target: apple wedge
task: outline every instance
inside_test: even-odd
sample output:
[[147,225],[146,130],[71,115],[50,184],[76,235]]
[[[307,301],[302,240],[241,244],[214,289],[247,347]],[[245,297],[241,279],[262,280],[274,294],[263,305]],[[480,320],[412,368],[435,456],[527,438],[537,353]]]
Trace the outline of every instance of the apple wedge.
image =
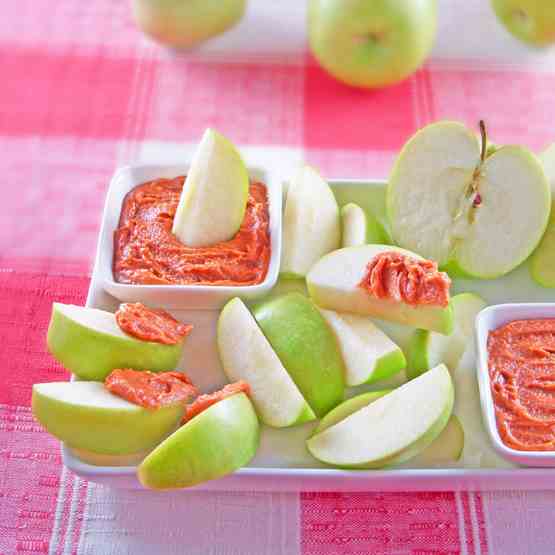
[[149,410],[112,394],[99,382],[74,381],[34,384],[32,394],[32,410],[35,417],[46,430],[72,448],[102,455],[128,455],[144,452],[155,446],[169,434],[175,430],[184,412],[183,406],[179,404],[169,405],[156,410]]
[[388,378],[404,368],[406,364],[405,356],[400,348],[367,317],[321,309],[320,311],[331,328],[334,332],[342,353],[345,367],[345,385],[350,386],[355,386]]
[[393,237],[398,245],[435,261],[452,275],[491,279],[504,275],[519,265],[530,255],[541,239],[547,224],[550,208],[550,190],[545,174],[537,157],[523,146],[502,146],[487,157],[487,137],[482,123],[482,146],[473,133],[460,123],[443,121],[422,128],[404,146],[395,163],[390,177],[387,195],[387,210]]
[[415,306],[393,300],[377,298],[371,295],[359,285],[365,273],[368,263],[377,255],[384,252],[395,251],[417,259],[421,257],[409,251],[388,245],[367,245],[340,249],[325,256],[314,265],[306,278],[309,292],[315,303],[322,308],[365,315],[447,334],[451,332],[453,324],[452,310],[450,306],[444,307],[432,305],[423,305]]
[[287,195],[283,220],[283,241],[281,265],[281,274],[285,277],[293,278],[304,277],[315,262],[325,254],[339,247],[341,238],[340,217],[338,205],[332,191],[324,179],[311,166],[302,167],[290,183]]
[[532,255],[530,259],[530,273],[535,282],[544,287],[551,288],[555,288],[555,142],[541,154],[540,158],[551,187],[552,201],[550,216],[546,230],[537,248]]
[[[460,459],[464,446],[464,432],[459,420],[453,413],[446,426],[431,444],[414,457],[406,461],[402,466],[409,468],[414,467],[425,467],[438,466],[455,462]],[[325,416],[314,431],[313,436],[338,423],[360,409],[391,392],[391,389],[364,393],[349,399],[339,405]]]
[[348,203],[341,208],[342,236],[342,247],[358,246],[368,244],[381,244],[387,242],[387,238],[377,219],[371,214],[365,211],[355,203]]
[[209,407],[182,426],[153,450],[143,461],[137,471],[138,477],[143,486],[153,489],[173,489],[190,487],[202,482],[218,478],[230,473],[247,464],[257,451],[259,440],[259,425],[254,408],[246,394],[238,393],[222,400]]
[[235,146],[226,138],[212,129],[207,128],[195,153],[187,175],[173,222],[172,231],[182,243],[190,247],[203,247],[232,239],[242,224],[248,199],[249,177],[245,164]]
[[308,449],[313,456],[324,463],[338,467],[359,469],[378,468],[398,464],[413,457],[430,445],[445,427],[451,415],[454,399],[454,390],[449,372],[444,365],[440,365],[404,385],[364,406],[325,430],[314,434],[307,442]]
[[452,372],[456,369],[468,345],[474,341],[474,327],[476,316],[488,304],[480,297],[472,293],[463,293],[452,297],[451,302],[454,318],[454,328],[452,333],[448,336],[421,329],[415,330],[410,341],[408,352],[407,377],[411,379],[443,362]]
[[283,365],[314,412],[319,417],[323,416],[343,400],[344,390],[344,367],[341,353],[334,334],[317,308],[308,298],[298,293],[290,293],[257,305],[253,311],[254,317]]
[[126,334],[119,328],[113,313],[97,309],[58,303],[53,303],[51,318],[47,334],[47,344],[49,352],[70,371],[83,380],[102,381],[114,368],[129,368],[139,370],[150,370],[155,372],[174,369],[179,361],[182,352],[183,342],[174,345],[170,345],[140,340]]
[[287,372],[250,312],[241,299],[235,298],[227,302],[220,315],[217,327],[217,342],[223,369],[230,381],[245,380],[251,387],[251,399],[262,422],[273,427],[286,427],[316,419],[314,413]]

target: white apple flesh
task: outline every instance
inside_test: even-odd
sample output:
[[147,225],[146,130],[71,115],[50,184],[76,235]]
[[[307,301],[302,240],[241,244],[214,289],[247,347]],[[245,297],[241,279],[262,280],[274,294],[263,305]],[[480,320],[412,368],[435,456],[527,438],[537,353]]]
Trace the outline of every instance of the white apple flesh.
[[388,378],[405,368],[406,364],[405,356],[399,347],[367,317],[321,309],[320,311],[331,328],[334,332],[342,353],[345,366],[345,382],[347,386],[355,386]]
[[338,205],[332,191],[324,179],[312,167],[306,166],[301,168],[289,185],[286,200],[283,221],[283,246],[280,273],[285,277],[293,278],[304,277],[316,261],[329,252],[339,248],[341,238],[340,217]]
[[550,209],[550,191],[544,171],[535,155],[523,147],[511,146],[500,147],[494,153],[482,160],[480,145],[474,133],[460,123],[443,121],[427,126],[416,133],[401,150],[391,174],[387,194],[387,209],[393,237],[397,244],[436,261],[450,273],[486,279],[499,277],[511,271],[529,256],[540,240],[546,227]]
[[377,399],[348,416],[334,425],[312,436],[307,442],[307,447],[313,456],[324,463],[345,468],[379,468],[401,463],[411,458],[426,448],[443,430],[451,415],[454,399],[454,390],[449,372],[444,365],[440,365],[388,394]]
[[49,352],[70,371],[84,380],[102,381],[114,368],[129,368],[137,370],[164,371],[173,370],[179,361],[183,347],[183,342],[173,345],[168,345],[140,340],[124,333],[119,327],[113,313],[93,308],[53,303],[51,319],[47,334],[47,344]]
[[33,385],[32,410],[35,417],[48,432],[75,449],[102,455],[127,455],[143,453],[156,445],[176,429],[184,411],[183,405],[178,404],[168,405],[155,410],[149,410],[112,394],[99,382],[73,381],[75,382],[53,382]]
[[238,151],[228,139],[212,129],[206,129],[195,153],[183,187],[173,223],[172,231],[182,243],[190,247],[204,247],[232,239],[242,224],[248,199],[249,179],[246,167]]
[[249,384],[251,391],[251,399],[262,422],[273,427],[286,427],[316,419],[314,413],[285,369],[248,309],[239,298],[234,298],[225,305],[218,320],[217,333],[218,348],[223,369],[230,381],[244,380]]
[[417,259],[422,258],[412,252],[389,245],[368,245],[364,246],[340,249],[325,256],[313,266],[307,277],[307,286],[310,294],[316,304],[321,308],[364,315],[431,330],[448,335],[452,329],[452,310],[450,306],[420,305],[415,306],[399,301],[377,298],[371,295],[359,285],[365,273],[367,265],[374,257],[383,252],[395,251]]
[[349,203],[341,208],[342,236],[342,247],[360,246],[367,244],[376,244],[385,243],[387,239],[378,221],[372,214],[368,213],[355,203]]

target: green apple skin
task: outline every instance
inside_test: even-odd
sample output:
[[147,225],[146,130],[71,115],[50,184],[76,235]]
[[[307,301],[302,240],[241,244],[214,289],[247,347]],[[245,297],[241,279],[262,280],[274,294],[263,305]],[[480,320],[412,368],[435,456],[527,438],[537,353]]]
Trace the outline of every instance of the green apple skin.
[[166,406],[156,410],[148,410],[111,394],[98,382],[52,382],[41,384],[34,384],[32,394],[32,410],[35,417],[46,430],[72,448],[91,452],[102,455],[127,455],[143,452],[155,446],[176,428],[183,414],[183,407],[178,404]]
[[169,345],[138,340],[123,333],[117,335],[96,330],[81,324],[64,314],[64,305],[53,303],[51,318],[47,334],[47,346],[50,353],[70,371],[83,380],[103,381],[114,368],[129,368],[137,370],[149,370],[155,372],[174,370],[182,356],[183,342],[174,345]]
[[414,258],[421,259],[417,254],[398,247],[386,245],[363,245],[365,246],[343,248],[322,257],[312,268],[307,276],[307,285],[310,296],[319,307],[340,312],[349,312],[432,330],[447,335],[453,330],[453,314],[451,306],[443,307],[428,305],[414,306],[401,302],[374,298],[358,285],[365,274],[367,264],[377,255],[382,252],[396,251]]
[[248,463],[256,453],[259,443],[259,425],[253,405],[243,392],[224,399],[209,407],[185,424],[154,449],[144,460],[138,468],[137,472],[139,480],[144,487],[159,490],[185,488],[193,486],[209,480],[217,479],[235,471]]
[[340,81],[352,86],[366,88],[376,88],[394,84],[404,79],[414,72],[424,61],[434,44],[437,26],[437,6],[435,0],[381,0],[370,2],[366,0],[310,0],[308,10],[308,29],[309,43],[312,53],[325,70]]
[[334,425],[375,400],[391,392],[390,388],[385,390],[368,392],[356,396],[346,400],[336,407],[322,418],[312,435],[315,435]]
[[247,0],[133,0],[132,4],[134,17],[137,24],[142,31],[157,41],[166,45],[181,48],[190,48],[212,37],[219,35],[237,23],[243,16]]
[[550,0],[491,0],[492,7],[500,21],[513,36],[527,44],[538,47],[545,47],[555,43],[555,4]]
[[344,366],[339,347],[332,331],[319,311],[309,299],[298,293],[291,293],[258,305],[254,308],[253,313],[260,327],[287,371],[316,415],[322,417],[344,399]]
[[[453,384],[448,371],[444,365],[440,365],[414,380],[385,395],[381,395],[373,399],[367,404],[361,403],[362,407],[350,414],[345,411],[346,416],[334,425],[327,428],[323,431],[315,432],[307,441],[307,447],[310,453],[320,461],[335,467],[349,469],[366,469],[390,467],[407,461],[426,449],[441,433],[446,426],[451,416],[454,403],[454,391]],[[441,394],[441,410],[430,424],[426,431],[409,443],[398,446],[395,450],[378,458],[359,462],[347,461],[344,452],[337,452],[340,460],[330,458],[329,448],[326,449],[326,444],[329,440],[330,432],[334,432],[337,439],[337,431],[333,428],[343,426],[343,433],[351,437],[358,432],[351,427],[347,430],[345,426],[346,420],[358,417],[378,400],[383,405],[389,395],[397,396],[396,403],[400,402],[400,396],[404,395],[407,401],[406,391],[415,391],[414,384],[419,381],[418,387],[425,382],[434,388],[437,394]],[[414,418],[415,405],[408,408],[403,418]],[[398,432],[402,424],[401,420],[393,423],[393,429]],[[426,402],[419,395],[410,402]],[[380,412],[374,416],[383,418],[384,413]],[[327,439],[323,440],[323,434],[328,434]],[[429,379],[434,375],[434,383]],[[384,421],[380,425],[385,426]]]

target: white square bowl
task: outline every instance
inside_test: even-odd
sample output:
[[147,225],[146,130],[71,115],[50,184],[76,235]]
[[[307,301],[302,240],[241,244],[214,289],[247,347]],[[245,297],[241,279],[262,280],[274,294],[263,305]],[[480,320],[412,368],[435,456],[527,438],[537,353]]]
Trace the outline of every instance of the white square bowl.
[[517,303],[515,304],[500,304],[487,307],[478,314],[476,321],[476,336],[478,353],[477,376],[479,385],[481,406],[483,419],[494,448],[504,458],[514,463],[526,466],[543,466],[548,467],[555,466],[555,451],[521,451],[510,448],[503,442],[499,434],[496,422],[493,399],[491,391],[488,364],[488,357],[487,344],[489,332],[514,320],[555,318],[555,303]]
[[160,178],[173,178],[187,173],[189,165],[139,165],[124,167],[116,171],[111,181],[105,203],[100,233],[98,267],[104,290],[122,302],[142,302],[154,306],[179,309],[208,310],[221,308],[229,299],[238,296],[246,300],[252,300],[264,296],[275,284],[278,277],[281,254],[282,199],[282,183],[263,170],[256,168],[249,168],[249,176],[266,184],[268,195],[270,224],[271,257],[267,275],[261,284],[246,286],[192,285],[146,285],[124,284],[115,282],[112,269],[114,241],[114,233],[118,225],[123,202],[127,193],[136,186],[148,181]]

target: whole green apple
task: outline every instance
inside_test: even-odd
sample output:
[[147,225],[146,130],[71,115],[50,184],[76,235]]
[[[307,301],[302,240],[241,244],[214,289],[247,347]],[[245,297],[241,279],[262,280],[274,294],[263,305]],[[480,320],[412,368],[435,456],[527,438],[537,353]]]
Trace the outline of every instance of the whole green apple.
[[536,46],[546,46],[555,43],[555,2],[552,0],[491,0],[492,6],[498,18],[512,35],[524,42]]
[[437,9],[436,0],[310,0],[308,18],[309,43],[313,54],[326,71],[344,83],[358,87],[373,88],[390,85],[405,79],[421,65],[433,46],[437,25]]
[[246,0],[133,0],[132,4],[135,21],[143,32],[160,42],[172,46],[186,48],[192,47],[227,30],[240,20],[245,10]]

